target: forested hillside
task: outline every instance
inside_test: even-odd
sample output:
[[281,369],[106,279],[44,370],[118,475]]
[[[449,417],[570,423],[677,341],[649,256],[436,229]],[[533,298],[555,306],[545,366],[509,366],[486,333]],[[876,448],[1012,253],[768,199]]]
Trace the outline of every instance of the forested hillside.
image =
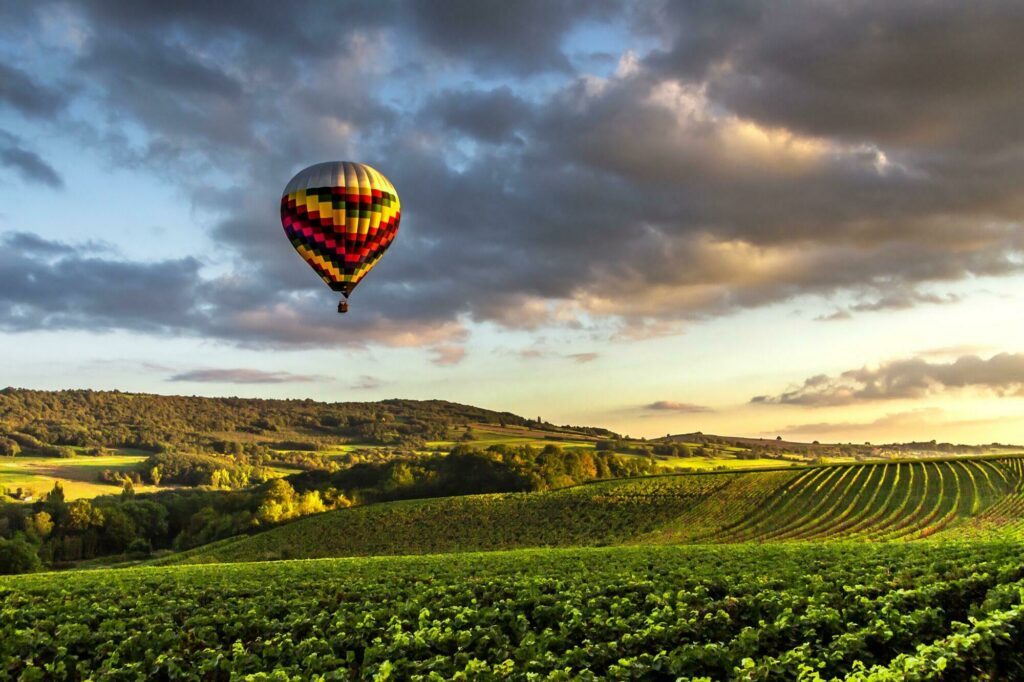
[[[502,413],[445,401],[388,400],[377,402],[324,403],[311,400],[282,400],[190,397],[84,390],[42,391],[8,388],[0,390],[0,439],[23,441],[23,447],[70,446],[128,447],[154,450],[165,449],[168,445],[213,448],[226,440],[257,441],[272,445],[299,435],[315,444],[320,441],[342,442],[350,440],[386,444],[415,440],[444,439],[450,427],[475,423],[518,425],[539,424],[510,413]],[[280,449],[292,449],[286,441]]]

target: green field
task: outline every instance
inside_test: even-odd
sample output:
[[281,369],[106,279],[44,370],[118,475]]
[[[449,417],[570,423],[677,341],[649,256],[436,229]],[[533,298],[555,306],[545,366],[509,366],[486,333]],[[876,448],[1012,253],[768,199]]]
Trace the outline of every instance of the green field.
[[541,550],[500,553],[105,570],[0,578],[0,676],[13,679],[333,679],[512,680],[679,679],[804,680],[1009,679],[1018,677],[1024,667],[1024,557],[1016,543],[909,543],[876,545],[833,543]]
[[[83,456],[64,459],[49,457],[0,457],[0,486],[13,490],[18,488],[31,491],[36,498],[51,490],[56,482],[60,482],[68,499],[88,498],[121,492],[119,486],[99,482],[99,475],[103,470],[130,471],[146,460],[146,456],[133,454],[120,454],[105,456]],[[137,486],[136,491],[145,492],[158,490],[155,486]]]
[[605,481],[546,492],[479,495],[406,501],[369,505],[312,516],[263,533],[242,537],[164,560],[185,562],[225,562],[273,559],[471,551],[533,547],[595,546],[644,543],[668,544],[846,540],[869,542],[1002,536],[1015,537],[1024,526],[1024,458],[1012,458],[820,466],[762,471],[672,475]]

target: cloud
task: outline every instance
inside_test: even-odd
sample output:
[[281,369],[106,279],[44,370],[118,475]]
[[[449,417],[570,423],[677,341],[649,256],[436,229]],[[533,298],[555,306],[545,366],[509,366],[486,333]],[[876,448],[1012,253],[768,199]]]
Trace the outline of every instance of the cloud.
[[511,74],[519,76],[555,71],[570,71],[571,67],[560,46],[566,34],[574,25],[608,12],[608,3],[582,0],[528,0],[512,3],[495,4],[470,0],[453,0],[439,4],[407,3],[416,35],[431,48],[447,56],[466,61],[474,70],[487,74]]
[[363,375],[354,383],[350,385],[350,388],[354,390],[373,390],[378,388],[383,384],[378,378],[367,375]]
[[508,87],[504,86],[488,91],[469,91],[445,90],[432,98],[423,108],[421,114],[428,121],[432,119],[444,126],[459,133],[471,136],[477,140],[492,143],[502,143],[511,139],[515,131],[528,126],[533,112],[529,105]]
[[63,180],[56,170],[36,153],[23,147],[19,139],[5,131],[0,130],[0,166],[10,168],[16,171],[24,180],[45,185],[53,189],[61,189],[64,185]]
[[678,413],[705,413],[714,411],[711,408],[695,404],[665,400],[659,400],[645,405],[644,404],[643,409],[649,411],[677,412]]
[[24,331],[38,329],[87,329],[100,331],[115,328],[146,332],[159,332],[174,328],[197,327],[202,317],[196,306],[201,294],[200,263],[194,258],[168,259],[144,263],[122,260],[105,253],[95,253],[95,244],[76,245],[48,240],[29,233],[7,233],[0,236],[0,325],[4,331]]
[[444,366],[450,366],[458,364],[463,361],[466,356],[467,352],[465,347],[460,345],[446,345],[438,345],[430,350],[433,355],[432,361],[435,365]]
[[972,388],[986,390],[1002,396],[1024,396],[1024,354],[1001,353],[984,360],[976,355],[966,355],[948,362],[931,362],[921,357],[891,361],[874,368],[867,367],[846,371],[835,377],[822,374],[810,377],[800,385],[775,395],[758,396],[752,399],[751,403],[795,405],[818,407],[902,399],[919,399],[931,394],[953,389]]
[[65,107],[68,97],[60,90],[49,87],[40,81],[40,74],[30,75],[8,63],[0,62],[0,104],[6,104],[28,118],[37,117],[52,118]]
[[577,364],[586,364],[594,361],[599,358],[601,354],[597,352],[587,352],[569,353],[563,354],[546,347],[541,343],[536,343],[532,346],[514,352],[520,359],[527,360],[535,360],[549,358],[559,358],[573,361]]
[[80,242],[73,245],[46,239],[32,232],[15,232],[0,233],[0,242],[5,248],[31,256],[51,257],[77,254],[91,254],[108,253],[114,250],[111,245],[94,241]]
[[817,321],[838,321],[852,318],[854,312],[871,312],[895,310],[906,310],[922,304],[929,304],[942,305],[958,303],[962,300],[960,296],[953,294],[942,295],[917,291],[913,289],[902,289],[896,288],[884,293],[875,299],[862,301],[845,308],[836,309],[833,313],[817,317]]
[[237,368],[235,369],[196,369],[178,373],[168,378],[168,381],[180,382],[252,384],[302,383],[318,381],[326,378],[318,375],[304,375],[281,371],[268,371],[256,369]]
[[585,364],[593,361],[600,357],[600,354],[596,352],[583,352],[579,353],[567,354],[565,357],[572,360],[578,364]]
[[822,315],[815,318],[816,321],[842,321],[852,319],[852,315],[847,309],[837,309],[830,313]]
[[[78,2],[66,10],[81,27],[82,40],[55,69],[55,80],[83,84],[53,97],[24,89],[27,67],[5,81],[0,99],[20,111],[55,117],[92,109],[111,113],[69,126],[75,142],[101,150],[120,166],[166,178],[204,215],[219,277],[208,276],[198,260],[63,257],[88,278],[75,310],[66,310],[57,287],[0,295],[0,327],[12,329],[115,326],[287,347],[376,344],[460,347],[474,321],[527,330],[600,326],[621,341],[677,331],[692,322],[810,296],[857,301],[828,317],[954,301],[931,292],[978,276],[1005,277],[1024,268],[1024,83],[1021,8],[1006,3],[977,10],[930,2],[846,5],[799,1],[768,11],[756,3],[646,3],[628,5],[567,1],[514,3],[317,3],[245,5],[197,3],[171,9],[150,2],[127,12],[116,3]],[[330,310],[330,294],[287,247],[274,210],[282,186],[298,168],[326,157],[364,159],[389,175],[403,199],[403,223],[395,245],[353,297],[352,312],[341,321]],[[580,30],[613,25],[627,44],[657,46],[622,58],[609,77],[581,71],[563,52]],[[142,289],[151,309],[124,311],[123,291],[104,304],[102,278],[125,270],[142,285],[162,267],[165,288]],[[48,9],[32,7],[18,20],[26,27]],[[44,268],[27,274],[64,278]]]
[[464,340],[466,332],[459,322],[434,322],[427,320],[394,320],[368,310],[348,313],[357,323],[350,325],[335,313],[329,301],[314,293],[286,292],[254,309],[248,297],[255,291],[235,277],[204,277],[201,262],[191,257],[138,262],[117,257],[105,245],[94,242],[68,243],[45,239],[30,232],[0,233],[0,331],[14,331],[78,329],[100,332],[121,330],[223,339],[242,346],[292,348],[323,346],[365,347],[371,344],[399,347],[435,346]]
[[[894,429],[911,429],[920,434],[928,433],[936,424],[949,425],[948,420],[944,419],[944,412],[936,408],[923,408],[921,409],[890,413],[865,422],[823,422],[788,425],[780,431],[797,436],[807,437],[830,436],[836,438],[841,437],[848,439],[853,437],[876,434]],[[762,434],[775,436],[780,430],[768,432]]]
[[928,358],[941,357],[945,358],[952,357],[958,357],[964,355],[978,355],[993,350],[992,346],[984,344],[962,344],[957,345],[931,348],[923,350],[916,354],[920,357],[924,357]]

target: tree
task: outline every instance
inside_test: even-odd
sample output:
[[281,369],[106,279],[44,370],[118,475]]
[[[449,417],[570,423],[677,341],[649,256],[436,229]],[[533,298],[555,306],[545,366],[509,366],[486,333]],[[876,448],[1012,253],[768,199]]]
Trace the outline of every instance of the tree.
[[118,509],[107,510],[104,526],[104,537],[112,550],[116,552],[126,550],[136,538],[136,528],[134,523],[128,515]]
[[4,437],[0,437],[0,456],[17,456],[21,451],[21,446],[14,440]]
[[33,515],[31,519],[31,527],[34,533],[41,539],[47,538],[52,532],[54,525],[51,515],[44,510]]
[[162,473],[159,466],[155,466],[150,469],[149,476],[151,481],[154,486],[159,486],[162,477]]
[[150,541],[142,538],[137,538],[128,546],[127,553],[132,556],[141,557],[145,557],[152,554],[152,545]]
[[32,572],[40,570],[42,566],[41,562],[32,545],[19,537],[12,540],[5,540],[0,537],[0,575],[8,575]]
[[275,523],[293,516],[295,510],[296,496],[294,488],[286,481],[282,479],[274,479],[268,484],[263,496],[263,501],[258,508],[256,514],[257,520],[262,523]]
[[298,503],[298,507],[296,511],[296,516],[304,516],[325,511],[326,508],[319,492],[317,491],[311,491],[300,495]]
[[68,521],[67,525],[70,530],[77,531],[85,531],[94,527],[102,527],[104,520],[104,513],[99,509],[95,508],[89,500],[82,499],[71,502],[68,506]]
[[68,506],[65,500],[65,495],[62,487],[59,482],[55,482],[53,489],[48,493],[44,499],[44,507],[51,517],[56,523],[61,523],[66,518],[68,511]]
[[55,482],[52,490],[46,496],[45,501],[47,504],[62,505],[65,503],[65,496],[61,482]]

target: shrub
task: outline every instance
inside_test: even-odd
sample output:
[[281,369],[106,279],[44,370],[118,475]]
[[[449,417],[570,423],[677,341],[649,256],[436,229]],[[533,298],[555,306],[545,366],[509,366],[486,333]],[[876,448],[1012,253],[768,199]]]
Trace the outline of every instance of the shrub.
[[42,569],[42,564],[33,546],[24,540],[19,538],[8,540],[0,539],[0,575],[7,575],[34,572]]

